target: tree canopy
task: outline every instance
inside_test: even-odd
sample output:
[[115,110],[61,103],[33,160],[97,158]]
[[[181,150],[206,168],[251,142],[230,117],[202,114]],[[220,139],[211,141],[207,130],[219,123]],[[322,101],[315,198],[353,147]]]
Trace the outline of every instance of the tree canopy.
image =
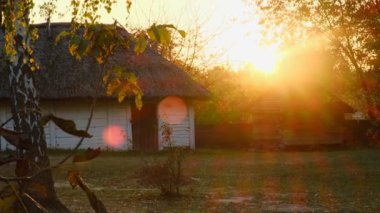
[[380,12],[380,1],[376,0],[307,0],[303,1],[295,0],[261,0],[253,3],[259,9],[258,12],[261,18],[260,22],[266,29],[264,33],[270,41],[280,41],[284,47],[290,47],[298,44],[307,39],[315,44],[323,46],[335,58],[334,67],[335,73],[331,73],[344,82],[345,87],[340,91],[346,94],[357,108],[367,113],[371,119],[380,118],[380,98],[378,94],[380,90],[379,86],[380,72],[380,22],[379,18]]

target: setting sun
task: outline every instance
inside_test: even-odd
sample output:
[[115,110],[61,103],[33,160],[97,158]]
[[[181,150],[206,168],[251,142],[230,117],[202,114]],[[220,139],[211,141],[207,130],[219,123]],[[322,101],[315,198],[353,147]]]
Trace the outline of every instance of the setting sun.
[[255,53],[251,63],[254,66],[256,70],[263,73],[268,73],[266,74],[272,73],[275,71],[277,62],[278,62],[279,58],[278,54],[276,54],[275,50],[270,48],[266,48],[268,49],[262,49],[257,53]]

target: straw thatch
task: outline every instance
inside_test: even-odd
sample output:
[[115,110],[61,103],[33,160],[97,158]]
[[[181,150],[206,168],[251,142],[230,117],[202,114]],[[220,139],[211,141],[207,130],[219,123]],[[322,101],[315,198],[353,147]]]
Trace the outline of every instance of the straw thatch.
[[[36,83],[42,99],[88,98],[94,96],[94,92],[99,78],[99,74],[98,66],[94,60],[88,59],[76,60],[68,53],[68,42],[64,40],[55,45],[54,39],[59,32],[69,29],[70,23],[55,23],[51,25],[51,37],[47,36],[46,24],[35,25],[39,30],[39,38],[35,45],[35,56],[41,71],[36,72]],[[208,91],[203,87],[191,79],[189,75],[179,68],[165,59],[153,50],[148,48],[144,53],[137,56],[131,51],[120,51],[114,57],[113,61],[118,64],[122,65],[126,70],[133,71],[137,75],[139,84],[143,92],[143,98],[158,98],[168,96],[180,96],[186,98],[205,98],[209,96]],[[9,90],[7,69],[4,69],[4,60],[0,60],[0,77],[0,98],[9,98]],[[103,87],[100,97],[107,97]],[[0,46],[3,46],[3,36],[0,35]],[[128,34],[125,30],[119,29],[119,33]]]

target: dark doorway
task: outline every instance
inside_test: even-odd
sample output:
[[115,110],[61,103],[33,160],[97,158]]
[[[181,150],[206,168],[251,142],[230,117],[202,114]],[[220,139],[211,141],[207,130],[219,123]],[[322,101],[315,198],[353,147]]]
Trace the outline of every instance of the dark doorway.
[[139,111],[136,107],[132,107],[132,119],[133,149],[143,151],[154,151],[158,150],[158,144],[157,113],[156,104],[150,103],[144,103],[142,109]]

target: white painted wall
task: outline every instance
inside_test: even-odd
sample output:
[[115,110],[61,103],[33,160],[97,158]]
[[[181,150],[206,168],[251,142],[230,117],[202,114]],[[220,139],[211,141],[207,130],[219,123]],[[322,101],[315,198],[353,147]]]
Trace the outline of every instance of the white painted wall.
[[[127,137],[122,146],[117,149],[124,150],[131,149],[132,134],[131,121],[131,109],[129,104],[123,103],[119,103],[115,101],[99,101],[95,109],[93,118],[89,132],[93,137],[83,141],[81,148],[85,149],[90,147],[95,148],[100,147],[105,148],[116,149],[108,146],[104,142],[102,136],[103,130],[110,125],[119,125],[126,133]],[[55,101],[43,102],[41,105],[41,109],[44,114],[51,113],[59,117],[66,119],[74,120],[77,126],[77,129],[85,129],[90,112],[90,107],[91,103],[86,101],[74,101]],[[50,122],[43,128],[45,129],[46,141],[49,148],[71,149],[77,144],[80,138],[68,134],[64,132],[52,122]],[[9,108],[0,102],[0,123],[4,122],[10,115]],[[4,138],[0,138],[0,149],[2,150],[13,147],[7,143]],[[6,125],[6,128],[13,129],[11,122]]]
[[[0,125],[2,124],[10,118],[11,118],[10,106],[9,105],[8,101],[0,101]],[[10,149],[12,150],[16,148],[14,146],[9,144],[3,137],[0,137],[0,151],[3,150]],[[12,130],[13,128],[13,122],[11,121],[7,123],[3,128],[10,129]]]
[[[81,148],[95,148],[100,147],[105,148],[126,150],[131,148],[130,144],[127,142],[131,140],[131,124],[130,109],[129,104],[124,103],[120,104],[115,101],[99,101],[95,109],[94,114],[89,131],[88,132],[94,137],[83,140]],[[54,103],[47,109],[42,110],[45,112],[49,111],[56,115],[65,119],[69,119],[74,120],[77,126],[77,129],[85,129],[90,115],[90,103],[82,103],[78,101]],[[46,134],[50,136],[49,140],[52,148],[56,148],[69,149],[74,147],[80,139],[64,132],[53,123],[49,123],[50,126],[44,128],[49,128]],[[127,137],[121,147],[117,148],[109,147],[104,141],[102,137],[103,130],[109,125],[116,125],[122,128],[126,133]]]
[[[132,139],[131,108],[130,104],[126,103],[121,104],[114,101],[99,101],[95,110],[93,120],[89,132],[93,137],[83,141],[81,148],[85,149],[89,147],[94,148],[100,147],[114,149],[105,144],[102,137],[102,133],[105,128],[110,125],[117,125],[121,127],[125,130],[127,137],[122,147],[117,148],[121,150],[128,150],[132,149]],[[74,101],[55,101],[43,102],[41,106],[43,114],[51,113],[62,118],[74,120],[78,129],[85,129],[90,111],[90,107],[91,103],[87,101]],[[177,124],[171,125],[173,131],[172,140],[175,146],[187,146],[195,150],[194,111],[192,103],[187,103],[187,115],[181,123]],[[72,149],[80,139],[61,131],[54,123],[50,122],[44,127],[48,148]],[[0,124],[9,118],[11,114],[9,106],[0,101]],[[164,122],[160,117],[158,120],[159,130],[158,134],[159,142],[159,149],[162,150],[165,146],[162,139],[161,132],[161,127]],[[4,138],[0,137],[0,150],[13,149],[14,147],[6,142]],[[9,122],[4,128],[13,129],[13,123]]]
[[[170,124],[170,125],[172,129],[172,142],[174,146],[186,146],[195,149],[195,141],[194,120],[194,112],[193,107],[191,103],[187,103],[187,115],[185,118],[181,123],[177,124]],[[163,139],[161,132],[163,124],[164,124],[164,120],[158,115],[159,135],[158,134],[159,142],[159,149],[161,150],[168,146],[167,144],[164,144]],[[176,116],[174,115],[168,115],[171,116]]]

